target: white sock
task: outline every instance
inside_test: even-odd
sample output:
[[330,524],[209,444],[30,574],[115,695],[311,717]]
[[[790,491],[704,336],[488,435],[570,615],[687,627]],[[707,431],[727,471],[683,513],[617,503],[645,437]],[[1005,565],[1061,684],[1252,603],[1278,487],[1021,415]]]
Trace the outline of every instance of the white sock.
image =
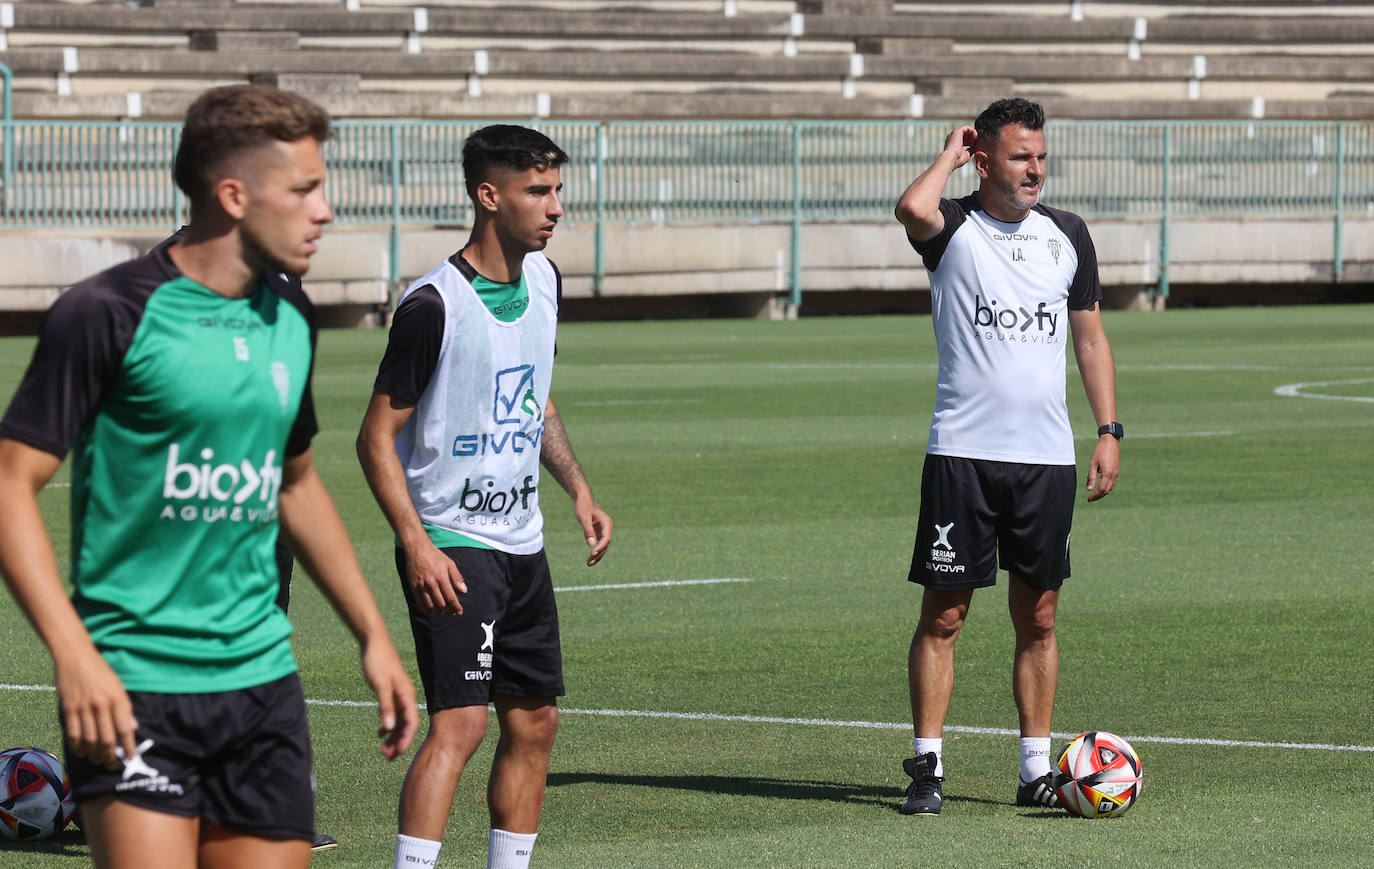
[[1024,737],[1019,740],[1021,757],[1020,774],[1021,782],[1031,782],[1051,771],[1050,754],[1051,737],[1039,738],[1028,738]]
[[394,869],[426,869],[436,866],[442,842],[397,834]]
[[489,846],[488,869],[528,869],[537,834],[521,834],[493,828],[489,831]]
[[935,776],[943,777],[942,752],[943,738],[929,738],[915,737],[914,742],[914,752],[917,757],[930,752],[934,752],[936,756],[936,767],[934,771]]

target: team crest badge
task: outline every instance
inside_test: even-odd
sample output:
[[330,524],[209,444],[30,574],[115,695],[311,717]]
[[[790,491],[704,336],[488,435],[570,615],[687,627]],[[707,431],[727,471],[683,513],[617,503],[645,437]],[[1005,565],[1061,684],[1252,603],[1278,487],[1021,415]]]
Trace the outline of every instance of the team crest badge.
[[284,413],[287,409],[289,402],[290,374],[288,366],[283,361],[272,361],[270,369],[274,385],[277,391],[281,408]]

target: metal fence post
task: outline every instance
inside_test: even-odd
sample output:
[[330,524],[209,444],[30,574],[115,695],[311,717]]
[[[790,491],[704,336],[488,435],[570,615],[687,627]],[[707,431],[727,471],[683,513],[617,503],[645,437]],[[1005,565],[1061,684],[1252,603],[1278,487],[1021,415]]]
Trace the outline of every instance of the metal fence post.
[[[179,227],[187,225],[189,221],[189,204],[177,185],[173,183],[169,189],[172,200],[172,210],[174,217],[174,223]],[[173,155],[179,145],[180,131],[173,136],[176,142],[173,146]]]
[[1169,257],[1171,197],[1172,151],[1172,123],[1164,123],[1163,152],[1162,209],[1160,230],[1159,259],[1159,272],[1158,283],[1155,294],[1156,298],[1162,300],[1169,296]]
[[802,209],[801,172],[801,121],[793,121],[792,162],[792,184],[793,190],[792,219],[790,243],[790,310],[787,316],[797,316],[802,302],[801,251]]
[[391,223],[389,245],[389,279],[391,286],[388,294],[398,291],[401,278],[400,273],[401,192],[400,171],[401,164],[400,155],[400,125],[393,120],[390,124],[391,178]]
[[1337,126],[1335,164],[1334,195],[1333,264],[1333,278],[1336,282],[1341,280],[1343,272],[1344,177],[1345,165],[1344,154],[1347,123],[1338,121]]
[[607,122],[600,122],[597,127],[597,143],[595,169],[596,177],[595,181],[596,213],[594,232],[594,258],[591,291],[594,296],[600,296],[603,290],[605,271],[605,177],[607,150]]
[[4,135],[3,176],[3,204],[4,213],[9,214],[12,197],[12,187],[14,152],[14,134],[12,98],[13,76],[12,70],[4,63],[0,63],[0,76],[3,80],[3,113]]

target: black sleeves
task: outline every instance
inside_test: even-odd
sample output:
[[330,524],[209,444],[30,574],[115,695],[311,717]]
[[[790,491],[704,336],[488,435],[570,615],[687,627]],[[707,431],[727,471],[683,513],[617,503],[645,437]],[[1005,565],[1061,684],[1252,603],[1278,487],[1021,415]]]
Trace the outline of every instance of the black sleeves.
[[376,391],[412,404],[417,403],[433,375],[442,346],[445,321],[445,305],[437,289],[431,285],[426,285],[407,295],[394,314],[387,345],[374,385]]
[[1077,214],[1052,207],[1036,206],[1044,213],[1063,231],[1076,251],[1078,263],[1076,271],[1068,289],[1068,310],[1090,310],[1102,299],[1102,289],[1100,281],[1099,266],[1095,247],[1085,221]]
[[933,238],[921,243],[908,235],[908,241],[921,256],[924,264],[928,271],[933,271],[937,268],[950,241],[955,233],[965,221],[967,213],[977,207],[976,194],[958,200],[940,199],[939,209],[944,221],[944,225],[940,233]]
[[63,458],[102,400],[110,383],[118,376],[124,356],[131,345],[149,292],[121,293],[111,272],[105,272],[78,284],[58,298],[45,317],[32,360],[0,424],[0,436],[14,439]]
[[285,451],[287,457],[297,456],[309,449],[312,439],[318,432],[318,423],[313,401],[313,372],[316,355],[318,331],[313,305],[304,291],[300,278],[282,273],[266,273],[261,278],[273,292],[299,310],[309,325],[311,349],[309,370],[297,415],[288,436]]

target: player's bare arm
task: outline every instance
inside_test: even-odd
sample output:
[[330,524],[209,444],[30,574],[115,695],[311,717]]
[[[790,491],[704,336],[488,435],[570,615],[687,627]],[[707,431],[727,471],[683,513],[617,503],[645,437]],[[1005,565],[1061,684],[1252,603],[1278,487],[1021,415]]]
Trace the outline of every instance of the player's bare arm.
[[929,241],[944,229],[944,219],[938,207],[941,195],[951,174],[969,161],[978,135],[972,126],[964,125],[954,130],[948,135],[942,152],[924,172],[916,178],[899,199],[895,212],[896,219],[902,223],[909,235],[917,241]]
[[137,722],[122,682],[98,652],[62,585],[54,553],[36,497],[60,466],[61,458],[12,439],[0,439],[0,556],[0,571],[16,600],[52,654],[57,687],[70,744],[75,754],[112,769],[118,768],[117,747],[128,757],[134,756]]
[[[1082,377],[1088,402],[1098,426],[1117,421],[1114,370],[1114,361],[1109,343],[1102,324],[1100,305],[1095,305],[1091,310],[1069,311],[1069,320],[1077,363]],[[1120,470],[1120,448],[1118,440],[1109,433],[1099,437],[1089,464],[1086,487],[1090,494],[1088,500],[1095,501],[1110,493],[1114,487]]]
[[364,676],[378,698],[382,755],[392,760],[407,750],[419,725],[415,691],[395,649],[383,619],[359,565],[340,516],[314,466],[311,450],[285,461],[279,503],[280,530],[288,544],[360,644]]
[[613,524],[610,517],[595,500],[587,480],[575,456],[553,400],[549,398],[546,403],[541,458],[541,463],[559,483],[572,499],[576,518],[582,528],[591,551],[587,561],[589,567],[601,561],[611,541]]
[[417,604],[426,612],[436,614],[461,615],[463,611],[458,595],[468,590],[462,575],[451,559],[438,550],[428,536],[408,492],[403,469],[395,448],[395,438],[414,411],[414,405],[380,392],[374,392],[360,429],[356,445],[359,460],[368,483],[387,520],[395,532],[406,555],[409,583]]

